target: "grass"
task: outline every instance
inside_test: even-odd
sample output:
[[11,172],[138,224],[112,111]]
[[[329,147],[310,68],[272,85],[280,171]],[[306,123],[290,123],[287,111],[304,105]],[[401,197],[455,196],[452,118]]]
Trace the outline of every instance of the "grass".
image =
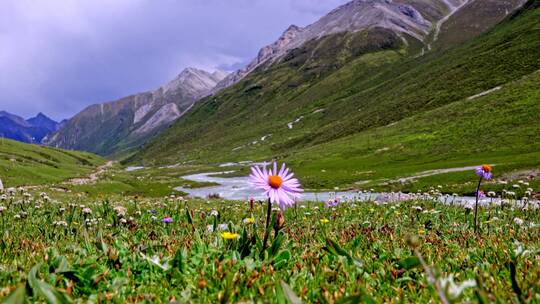
[[0,140],[0,178],[4,183],[5,187],[11,187],[25,185],[50,184],[60,182],[75,177],[84,176],[91,172],[97,166],[105,162],[102,158],[90,153],[70,151],[35,145],[26,144],[2,138]]
[[[29,197],[17,196],[6,198],[1,204],[6,207],[0,214],[2,237],[0,244],[0,299],[8,303],[20,303],[25,300],[61,303],[81,301],[124,303],[129,302],[263,302],[284,303],[296,299],[309,303],[348,303],[362,301],[377,303],[428,302],[438,297],[419,259],[423,259],[439,284],[453,276],[458,285],[466,281],[474,285],[456,296],[455,301],[478,302],[540,302],[540,261],[537,257],[540,249],[539,213],[515,207],[510,200],[505,207],[480,208],[480,234],[475,236],[470,227],[472,215],[462,207],[436,204],[430,200],[378,204],[371,202],[346,202],[335,208],[326,208],[320,203],[305,203],[284,213],[285,222],[277,234],[271,233],[269,249],[262,250],[262,238],[265,215],[264,205],[256,204],[252,211],[245,202],[204,201],[171,199],[109,199],[98,200],[73,197],[64,201],[36,196]],[[225,239],[224,231],[233,232],[233,239]],[[172,217],[172,224],[161,223],[164,217]],[[118,206],[126,207],[125,214],[113,209]],[[245,222],[246,218],[253,218],[253,223]],[[227,228],[220,230],[221,224],[227,224]],[[419,211],[412,205],[421,207],[424,211]],[[516,218],[523,220],[521,226]]]

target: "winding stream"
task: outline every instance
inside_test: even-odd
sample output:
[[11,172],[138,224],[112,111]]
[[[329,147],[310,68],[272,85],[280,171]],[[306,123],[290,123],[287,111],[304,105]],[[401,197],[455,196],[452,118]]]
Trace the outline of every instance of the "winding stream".
[[[262,200],[266,199],[262,192],[252,187],[249,182],[247,176],[239,177],[219,177],[232,171],[225,172],[216,172],[204,173],[182,176],[183,179],[199,182],[207,182],[216,183],[220,185],[198,188],[194,188],[176,187],[175,190],[181,191],[187,193],[192,197],[206,198],[211,195],[219,195],[220,198],[227,200],[248,200],[251,198],[258,200]],[[387,202],[414,199],[425,199],[425,196],[413,194],[395,193],[362,193],[355,191],[343,191],[339,192],[304,192],[297,201],[327,201],[331,199],[339,198],[344,201],[356,201],[375,200],[379,202]],[[441,196],[440,201],[444,203],[449,203],[464,204],[475,201],[475,197],[465,197]],[[482,200],[481,204],[488,204],[492,200]],[[500,200],[494,198],[493,203],[500,203]]]

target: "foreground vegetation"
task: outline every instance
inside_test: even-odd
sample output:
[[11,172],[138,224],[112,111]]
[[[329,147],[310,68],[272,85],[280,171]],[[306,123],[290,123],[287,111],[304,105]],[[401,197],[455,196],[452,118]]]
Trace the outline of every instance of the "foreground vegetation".
[[263,251],[262,241],[265,222],[265,208],[258,203],[187,200],[173,196],[160,199],[116,199],[96,201],[74,196],[58,201],[47,196],[16,192],[2,196],[0,219],[3,234],[0,243],[0,298],[9,303],[22,303],[26,300],[64,303],[77,299],[94,301],[129,302],[165,302],[175,300],[182,302],[243,302],[258,301],[298,303],[298,298],[305,302],[354,303],[360,300],[373,303],[426,302],[439,297],[437,289],[443,290],[449,301],[466,300],[476,302],[515,302],[530,303],[540,301],[540,213],[530,205],[519,208],[514,200],[506,200],[504,205],[481,208],[479,214],[480,234],[472,233],[470,209],[460,206],[442,205],[430,199],[381,203],[362,201],[343,202],[337,206],[328,207],[320,203],[300,203],[284,213],[282,221],[274,210],[269,247]]

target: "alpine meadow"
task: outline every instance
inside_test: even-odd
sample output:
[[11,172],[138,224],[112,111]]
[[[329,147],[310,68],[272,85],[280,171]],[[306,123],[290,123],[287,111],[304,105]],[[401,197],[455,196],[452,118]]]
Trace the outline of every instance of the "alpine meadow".
[[0,7],[0,39],[6,47],[0,58],[0,140],[0,303],[540,303],[540,0],[283,0],[263,2],[211,1],[86,1],[47,0],[42,2],[6,0]]

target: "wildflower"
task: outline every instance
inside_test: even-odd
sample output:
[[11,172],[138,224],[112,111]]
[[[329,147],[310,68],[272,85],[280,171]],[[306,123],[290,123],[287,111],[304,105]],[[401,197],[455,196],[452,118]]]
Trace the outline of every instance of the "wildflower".
[[213,232],[214,230],[214,226],[212,225],[208,225],[207,224],[206,229],[208,232]]
[[6,201],[7,199],[7,198],[6,194],[2,194],[0,197],[0,201]]
[[65,208],[61,207],[63,208],[59,208],[59,212],[61,213],[65,212]]
[[0,205],[0,213],[1,213],[7,209],[5,206]]
[[221,232],[221,237],[227,240],[230,240],[237,239],[241,236],[239,234],[228,232],[223,232],[222,234]]
[[122,218],[118,221],[122,224],[126,224],[127,222],[128,221],[124,218]]
[[477,194],[479,199],[483,199],[487,197],[486,196],[484,192],[485,191],[478,191],[478,192]]
[[325,203],[327,204],[325,204],[327,208],[338,206],[340,203],[340,202],[339,198],[334,198],[336,199],[330,199]]
[[255,221],[255,219],[253,218],[245,218],[243,221],[244,224],[253,224]]
[[126,208],[122,206],[117,206],[113,208],[113,209],[118,217],[124,217],[127,211],[127,208]]
[[92,210],[90,208],[86,207],[82,209],[82,213],[85,214],[91,214],[92,212]]
[[280,212],[279,212],[276,220],[274,230],[275,228],[276,233],[281,229],[282,229],[285,224],[285,221],[282,213]]
[[487,180],[491,179],[492,175],[491,170],[492,172],[492,168],[490,165],[486,165],[486,164],[476,168],[476,174],[480,177]]
[[424,235],[425,234],[425,230],[418,230],[418,234],[420,235]]
[[525,221],[517,217],[513,219],[514,223],[519,226],[523,225],[524,222]]
[[513,186],[512,187],[516,189],[520,188],[520,185],[518,184],[513,184]]
[[0,192],[1,194],[4,190],[4,188],[1,178],[0,180]]
[[214,209],[214,211],[213,209],[210,213],[210,216],[214,216],[217,217],[219,213],[218,212],[218,211]]
[[219,230],[224,231],[228,229],[228,224],[219,224],[218,227]]
[[173,221],[174,220],[170,217],[166,217],[162,219],[162,223],[172,223]]
[[331,222],[327,219],[325,218],[321,219],[320,218],[320,222],[324,224]]
[[489,191],[488,194],[489,197],[495,197],[496,195],[497,194],[493,191]]
[[411,208],[419,212],[423,210],[421,206],[412,206]]
[[151,220],[155,221],[156,219],[157,221],[157,217],[155,216],[151,216]]
[[467,280],[463,282],[460,284],[456,284],[454,281],[453,274],[448,277],[439,279],[442,289],[446,291],[448,295],[451,299],[455,299],[461,296],[461,295],[466,288],[476,287],[476,281],[474,280]]
[[158,212],[154,209],[150,209],[152,210],[148,210],[148,213],[152,214],[156,214]]
[[303,190],[299,182],[296,178],[293,178],[294,174],[287,168],[285,164],[282,164],[281,169],[278,171],[277,163],[273,162],[273,169],[267,170],[266,165],[263,165],[262,170],[257,165],[251,168],[252,173],[250,176],[250,182],[257,188],[264,190],[265,194],[268,198],[270,203],[277,203],[283,211],[295,203],[293,198],[298,197]]

